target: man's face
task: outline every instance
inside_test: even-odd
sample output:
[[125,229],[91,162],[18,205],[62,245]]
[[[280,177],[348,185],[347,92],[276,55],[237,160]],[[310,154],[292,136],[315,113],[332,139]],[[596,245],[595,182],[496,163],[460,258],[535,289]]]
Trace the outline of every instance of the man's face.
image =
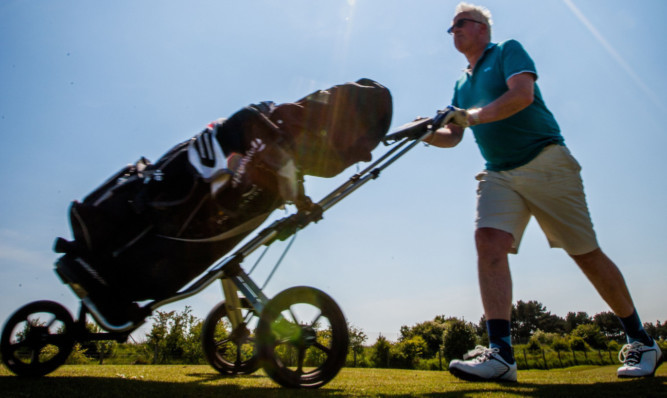
[[456,15],[452,23],[451,33],[453,37],[455,46],[459,52],[465,53],[471,49],[477,47],[481,44],[485,44],[486,38],[486,34],[484,30],[485,26],[483,23],[479,22],[468,12],[463,12]]

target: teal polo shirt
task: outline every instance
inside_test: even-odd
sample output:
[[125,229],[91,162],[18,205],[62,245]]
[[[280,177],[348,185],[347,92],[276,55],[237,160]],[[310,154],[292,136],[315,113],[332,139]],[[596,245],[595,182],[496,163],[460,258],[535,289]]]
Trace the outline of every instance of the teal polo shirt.
[[[494,171],[510,170],[523,165],[535,158],[545,146],[552,144],[563,144],[564,140],[555,119],[544,103],[539,87],[535,82],[533,103],[523,110],[504,120],[472,126],[474,137],[486,162],[486,169]],[[456,107],[465,109],[485,106],[504,94],[508,89],[507,80],[514,75],[525,72],[533,73],[537,78],[537,72],[533,61],[517,40],[509,40],[498,44],[490,43],[472,72],[466,71],[456,83],[452,103]]]

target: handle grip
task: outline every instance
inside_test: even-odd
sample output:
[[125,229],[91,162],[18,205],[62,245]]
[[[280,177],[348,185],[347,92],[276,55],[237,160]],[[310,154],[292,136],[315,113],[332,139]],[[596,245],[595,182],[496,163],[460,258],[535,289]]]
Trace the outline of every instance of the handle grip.
[[413,140],[423,137],[427,132],[436,130],[444,126],[448,121],[448,116],[452,109],[451,107],[448,107],[443,110],[438,111],[435,117],[431,118],[418,118],[413,121],[399,127],[398,130],[384,137],[382,141],[386,145],[405,139]]
[[384,137],[383,142],[386,145],[405,139],[405,138],[414,139],[418,138],[424,134],[428,131],[433,122],[433,118],[419,118],[398,128],[398,130]]

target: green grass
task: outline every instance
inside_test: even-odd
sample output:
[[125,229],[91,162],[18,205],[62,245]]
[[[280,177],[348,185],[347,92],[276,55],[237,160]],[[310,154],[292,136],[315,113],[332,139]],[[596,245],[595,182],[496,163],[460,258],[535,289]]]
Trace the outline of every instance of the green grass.
[[447,372],[382,369],[364,369],[344,368],[334,380],[319,390],[291,390],[280,387],[260,371],[251,376],[223,377],[207,366],[175,365],[158,366],[154,365],[67,365],[43,378],[33,379],[20,378],[12,375],[4,367],[0,367],[0,397],[111,397],[132,398],[155,397],[165,398],[178,397],[210,397],[223,398],[246,397],[398,397],[411,396],[434,397],[595,397],[667,397],[667,366],[660,367],[655,377],[632,380],[617,379],[615,372],[616,366],[593,367],[585,366],[553,370],[533,370],[519,371],[519,382],[510,384],[498,383],[475,383],[460,381]]

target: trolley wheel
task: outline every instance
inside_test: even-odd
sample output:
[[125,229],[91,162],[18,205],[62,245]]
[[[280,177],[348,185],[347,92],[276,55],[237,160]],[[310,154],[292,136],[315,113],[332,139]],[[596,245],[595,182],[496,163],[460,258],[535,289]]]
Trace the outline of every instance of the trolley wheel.
[[334,300],[322,291],[309,287],[293,287],[282,292],[268,302],[261,315],[257,334],[259,355],[264,369],[271,378],[282,386],[290,388],[319,388],[334,378],[344,365],[349,345],[349,339],[346,320],[342,312]]
[[232,324],[228,316],[224,300],[211,310],[204,322],[202,333],[202,343],[205,356],[209,364],[223,375],[244,375],[254,373],[259,367],[259,363],[255,348],[255,339],[254,330],[257,326],[258,318],[251,309],[242,309],[244,322],[236,328],[232,328]]
[[9,370],[18,375],[35,377],[45,375],[55,370],[64,363],[73,349],[74,341],[74,321],[68,310],[59,303],[44,300],[32,302],[20,308],[9,318],[4,327],[0,342],[0,349],[2,356],[2,360]]

